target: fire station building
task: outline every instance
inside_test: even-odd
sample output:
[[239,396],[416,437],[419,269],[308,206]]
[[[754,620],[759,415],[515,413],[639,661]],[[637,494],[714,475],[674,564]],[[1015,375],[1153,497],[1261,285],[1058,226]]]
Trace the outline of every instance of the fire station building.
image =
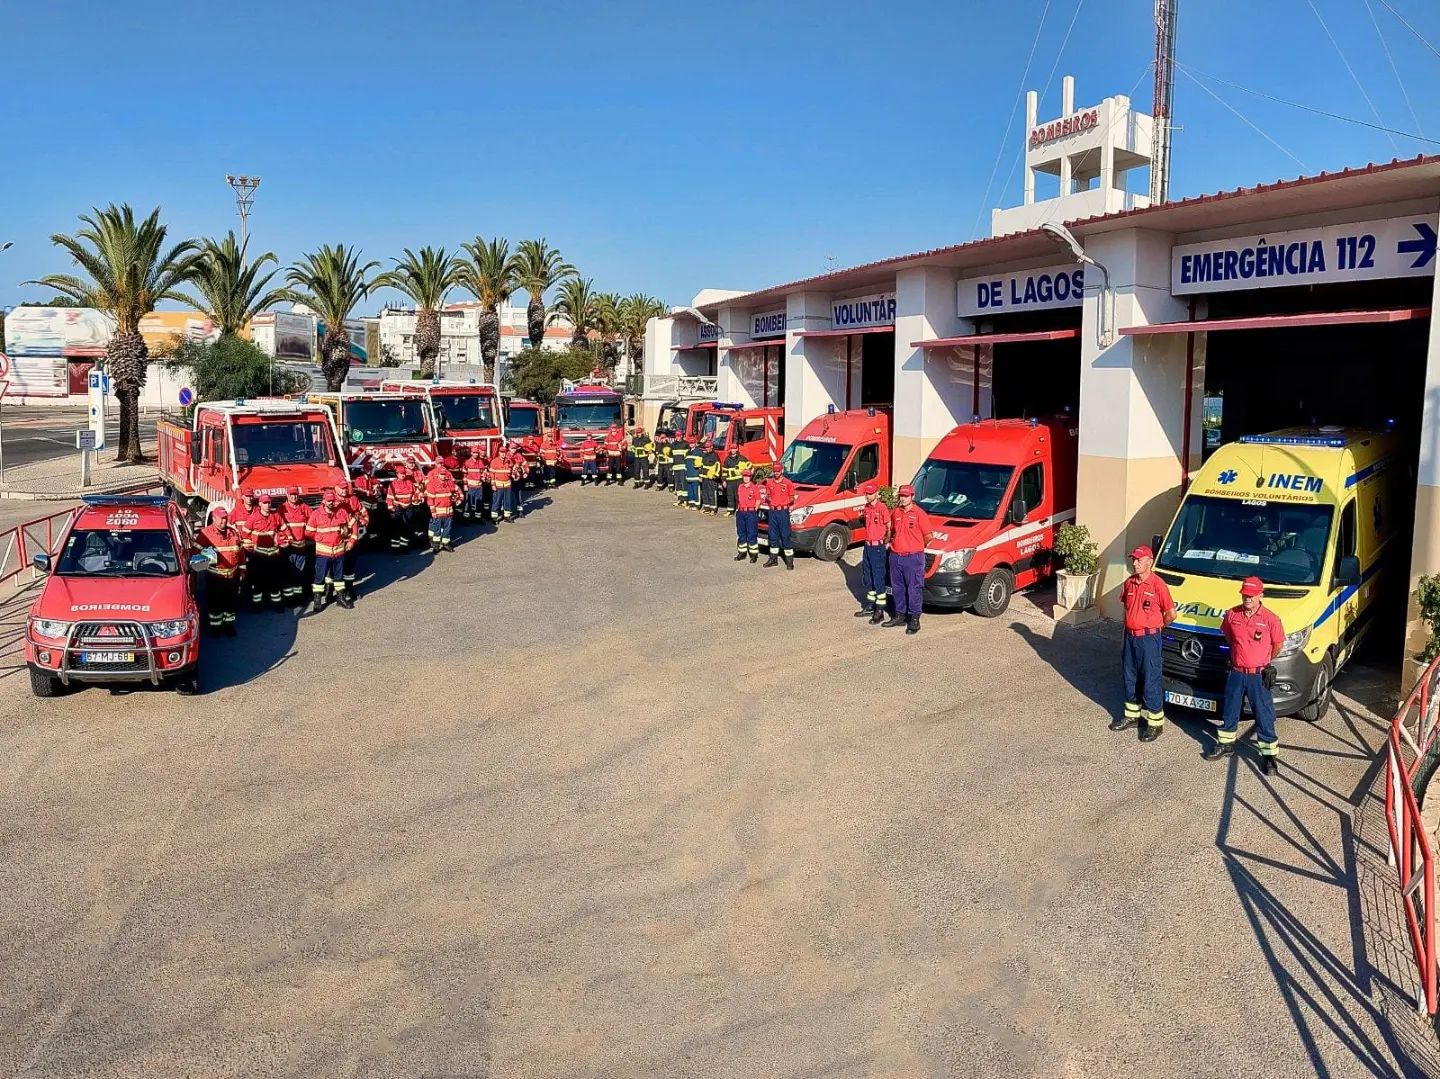
[[[995,211],[993,237],[897,257],[747,293],[705,292],[651,329],[668,343],[675,373],[715,375],[719,398],[756,406],[784,406],[786,440],[826,408],[885,407],[893,416],[895,483],[908,481],[939,439],[956,425],[978,418],[1074,414],[1079,430],[1077,518],[1101,545],[1100,606],[1115,617],[1127,551],[1166,529],[1193,470],[1217,447],[1243,436],[1300,424],[1392,428],[1400,434],[1415,483],[1410,592],[1418,575],[1440,571],[1440,337],[1432,328],[1440,215],[1440,156],[1378,164],[1153,205],[1125,188],[1124,172],[1149,161],[1149,117],[1135,114],[1124,97],[1076,111],[1067,79],[1064,117],[1041,125],[1030,102],[1025,206]],[[1059,177],[1057,197],[1035,201],[1035,174]],[[1412,600],[1406,646],[1411,653],[1425,637]]]

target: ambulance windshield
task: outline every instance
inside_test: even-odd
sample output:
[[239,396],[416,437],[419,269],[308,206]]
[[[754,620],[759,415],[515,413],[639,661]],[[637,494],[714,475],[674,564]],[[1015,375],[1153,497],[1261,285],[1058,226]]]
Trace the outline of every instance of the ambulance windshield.
[[1256,576],[1266,583],[1311,586],[1318,584],[1325,560],[1333,512],[1331,506],[1192,496],[1186,498],[1180,513],[1161,547],[1157,564],[1159,568],[1184,573],[1235,579]]
[[930,459],[924,463],[913,481],[916,491],[916,504],[932,516],[970,520],[993,520],[997,515],[1014,470],[1009,466]]
[[833,483],[850,454],[852,447],[848,444],[795,440],[786,450],[782,459],[785,473],[795,485],[826,487]]

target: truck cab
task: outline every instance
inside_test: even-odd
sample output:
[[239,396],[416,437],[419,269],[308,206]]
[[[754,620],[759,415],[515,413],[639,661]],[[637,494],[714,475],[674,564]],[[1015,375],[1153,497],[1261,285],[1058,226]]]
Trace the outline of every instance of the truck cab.
[[423,393],[364,391],[317,392],[307,395],[307,403],[328,406],[333,412],[349,470],[353,472],[369,472],[382,480],[393,477],[397,462],[426,470],[440,458],[437,448],[437,424],[428,399]]
[[1373,623],[1387,576],[1405,570],[1392,561],[1402,556],[1395,538],[1402,531],[1415,486],[1402,464],[1392,433],[1316,426],[1251,435],[1219,448],[1197,472],[1166,534],[1156,542],[1156,574],[1168,584],[1178,618],[1161,632],[1167,702],[1213,714],[1219,712],[1230,652],[1219,626],[1226,610],[1239,604],[1239,582],[1252,575],[1264,582],[1263,603],[1278,615],[1288,635],[1273,664],[1277,674],[1273,694],[1277,713],[1317,722],[1328,710],[1334,676],[1344,666]]
[[537,401],[511,397],[505,403],[504,437],[508,442],[517,447],[533,468],[540,464],[540,447],[547,428],[544,410]]
[[[786,449],[782,458],[785,473],[795,485],[795,504],[790,513],[794,550],[811,553],[823,561],[837,561],[851,544],[863,540],[863,497],[859,487],[869,481],[885,487],[891,483],[891,422],[887,412],[874,408],[836,411],[832,410],[807,423]],[[767,531],[767,522],[761,521],[761,531]]]
[[452,456],[458,459],[467,455],[471,447],[478,446],[488,453],[502,436],[501,423],[500,395],[493,385],[470,381],[437,379],[425,381],[386,379],[378,385],[381,394],[403,394],[421,397],[428,403],[430,415],[434,419],[436,451],[440,457]]
[[208,506],[235,507],[242,489],[282,496],[292,487],[299,487],[305,500],[318,505],[321,490],[347,478],[348,473],[332,413],[326,406],[285,400],[267,399],[208,402],[195,405],[189,424],[166,419],[157,424],[158,453],[161,477],[177,501],[191,509],[196,519],[203,519]]
[[555,402],[556,427],[559,439],[559,459],[561,467],[578,474],[581,462],[579,446],[589,435],[598,439],[613,425],[620,426],[623,420],[624,397],[619,392],[604,386],[581,384],[558,395]]
[[780,408],[755,408],[747,409],[725,406],[705,413],[701,434],[714,440],[715,452],[724,458],[732,448],[737,449],[742,458],[754,464],[770,464],[782,457],[784,409]]
[[35,697],[55,697],[65,687],[96,684],[132,684],[169,685],[184,693],[197,693],[200,650],[200,621],[194,576],[210,567],[209,558],[195,553],[195,542],[185,515],[174,501],[164,496],[87,496],[62,533],[54,553],[36,553],[32,561],[46,576],[26,620],[25,657]]
[[1051,580],[1055,569],[1052,556],[1056,528],[1075,517],[1078,430],[1067,416],[1048,420],[982,420],[956,427],[939,441],[915,475],[916,502],[931,518],[936,530],[925,556],[924,603],[937,607],[968,608],[985,617],[994,617],[1006,611],[1014,591]]

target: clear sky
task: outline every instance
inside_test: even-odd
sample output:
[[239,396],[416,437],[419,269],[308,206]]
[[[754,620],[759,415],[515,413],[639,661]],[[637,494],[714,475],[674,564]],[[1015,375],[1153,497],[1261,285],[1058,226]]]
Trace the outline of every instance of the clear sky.
[[[1020,201],[1021,77],[1034,44],[1026,87],[1042,90],[1041,118],[1058,116],[1060,75],[1077,75],[1079,105],[1126,91],[1147,112],[1151,104],[1152,0],[1079,0],[966,0],[723,3],[647,2],[488,4],[479,0],[172,2],[72,0],[58,7],[17,0],[6,8],[0,219],[0,307],[46,295],[16,282],[68,267],[47,239],[92,205],[126,201],[145,211],[159,204],[175,236],[219,234],[237,225],[226,172],[262,176],[252,220],[252,250],[272,249],[286,262],[320,242],[351,242],[384,261],[407,246],[456,245],[477,235],[544,236],[603,290],[650,292],[668,303],[686,303],[699,287],[755,288],[837,267],[965,240],[988,232],[988,208]],[[1181,0],[1178,58],[1201,72],[1308,105],[1440,139],[1440,58],[1385,8],[1387,3],[1440,48],[1440,4],[1433,0]],[[1254,131],[1182,73],[1178,74],[1172,193],[1181,196],[1439,150],[1440,144],[1389,135],[1275,104],[1215,82],[1209,86],[1284,148]]]

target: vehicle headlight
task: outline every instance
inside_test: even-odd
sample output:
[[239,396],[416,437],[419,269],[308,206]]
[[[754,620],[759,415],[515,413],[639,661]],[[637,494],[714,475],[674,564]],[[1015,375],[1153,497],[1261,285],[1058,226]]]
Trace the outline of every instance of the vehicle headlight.
[[182,619],[149,623],[149,627],[153,636],[157,638],[167,638],[180,636],[188,632],[191,626],[191,621],[188,617]]
[[34,619],[31,624],[36,635],[54,639],[63,639],[68,635],[71,624],[68,622],[43,619]]
[[812,515],[813,507],[801,507],[790,512],[790,520],[792,525],[801,525]]
[[1276,658],[1289,656],[1295,654],[1303,649],[1307,643],[1312,627],[1306,627],[1287,635]]
[[962,572],[966,570],[974,554],[974,549],[964,549],[944,555],[941,559],[937,571],[942,572]]

